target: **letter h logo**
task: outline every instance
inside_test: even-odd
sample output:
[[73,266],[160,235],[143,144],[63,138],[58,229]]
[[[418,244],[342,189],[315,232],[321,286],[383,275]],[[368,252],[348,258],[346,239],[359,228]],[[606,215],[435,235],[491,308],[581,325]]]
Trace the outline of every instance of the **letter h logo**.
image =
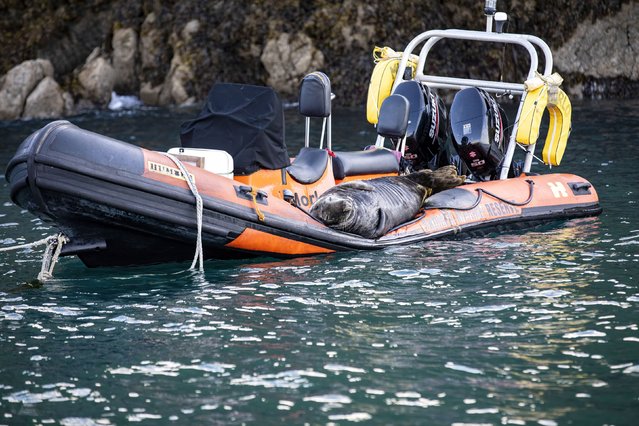
[[568,194],[564,185],[560,182],[548,182],[548,184],[555,198],[568,197]]

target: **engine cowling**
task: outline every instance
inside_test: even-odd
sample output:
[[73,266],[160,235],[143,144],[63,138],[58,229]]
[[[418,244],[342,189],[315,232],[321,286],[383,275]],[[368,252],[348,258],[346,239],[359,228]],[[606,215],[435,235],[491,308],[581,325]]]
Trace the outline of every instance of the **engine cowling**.
[[414,81],[403,81],[393,93],[406,97],[409,102],[409,121],[406,133],[406,148],[405,157],[411,161],[414,169],[433,166],[437,167],[439,161],[438,157],[448,138],[447,112],[442,100],[437,94],[426,86]]
[[499,105],[486,91],[476,88],[466,88],[456,94],[450,109],[450,122],[453,145],[469,170],[479,180],[495,179],[504,157],[504,148],[508,139],[507,130],[508,126],[506,116],[503,110]]

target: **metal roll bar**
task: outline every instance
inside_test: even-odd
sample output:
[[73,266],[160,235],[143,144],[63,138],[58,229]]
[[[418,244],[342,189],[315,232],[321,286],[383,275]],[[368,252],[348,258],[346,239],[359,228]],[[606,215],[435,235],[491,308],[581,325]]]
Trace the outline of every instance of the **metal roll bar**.
[[[500,33],[467,30],[450,29],[446,30],[432,30],[424,32],[415,37],[406,47],[402,55],[391,94],[402,81],[410,57],[417,46],[424,43],[420,53],[414,80],[424,83],[433,88],[460,89],[471,87],[477,87],[493,93],[511,94],[520,95],[521,99],[505,155],[499,173],[500,179],[506,179],[514,153],[516,145],[515,137],[523,103],[526,93],[523,82],[518,83],[432,75],[424,73],[427,62],[427,57],[432,47],[439,41],[443,39],[452,39],[509,44],[522,46],[528,52],[530,59],[530,66],[526,80],[534,77],[539,65],[538,55],[535,46],[539,48],[544,56],[544,76],[549,76],[552,72],[553,62],[552,53],[548,45],[541,39],[535,36],[524,34]],[[529,172],[534,152],[535,143],[527,146],[526,158],[524,163],[523,172]]]

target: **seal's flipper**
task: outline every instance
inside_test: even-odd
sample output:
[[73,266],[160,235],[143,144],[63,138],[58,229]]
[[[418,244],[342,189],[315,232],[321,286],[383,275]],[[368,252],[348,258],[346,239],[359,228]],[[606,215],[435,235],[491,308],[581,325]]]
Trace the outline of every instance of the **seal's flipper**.
[[453,188],[463,184],[465,180],[465,176],[460,176],[457,174],[457,170],[455,166],[444,166],[433,173],[432,189],[432,193],[440,192],[444,190]]
[[432,189],[432,193],[435,193],[461,185],[465,180],[465,176],[458,176],[456,166],[452,165],[446,165],[434,171],[427,169],[423,170],[404,176],[407,178],[423,187]]
[[385,211],[380,208],[377,215],[378,219],[377,227],[373,230],[369,238],[378,238],[382,236],[390,229],[388,217]]
[[454,165],[446,165],[439,168],[432,173],[437,176],[442,176],[457,175],[457,167]]
[[432,187],[433,171],[429,169],[425,169],[403,176],[403,177],[408,179],[422,186],[427,187]]

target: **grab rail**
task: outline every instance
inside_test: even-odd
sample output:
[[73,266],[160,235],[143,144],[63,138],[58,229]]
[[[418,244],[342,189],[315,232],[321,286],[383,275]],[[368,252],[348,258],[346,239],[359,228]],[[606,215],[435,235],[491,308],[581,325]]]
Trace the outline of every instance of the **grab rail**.
[[402,80],[410,56],[415,48],[421,43],[426,42],[420,52],[415,80],[427,83],[434,88],[449,88],[458,89],[468,87],[479,87],[491,92],[497,93],[501,92],[523,94],[524,90],[523,83],[510,83],[487,80],[480,80],[467,78],[445,77],[428,74],[424,74],[427,56],[434,44],[443,39],[454,39],[484,42],[490,42],[520,45],[526,49],[530,57],[530,66],[527,78],[532,78],[537,70],[538,66],[538,55],[534,46],[538,46],[544,54],[544,70],[543,75],[551,75],[553,64],[552,54],[548,45],[541,39],[535,36],[523,34],[498,33],[467,30],[449,29],[447,30],[430,30],[416,36],[405,48],[400,62],[393,87],[393,91]]

